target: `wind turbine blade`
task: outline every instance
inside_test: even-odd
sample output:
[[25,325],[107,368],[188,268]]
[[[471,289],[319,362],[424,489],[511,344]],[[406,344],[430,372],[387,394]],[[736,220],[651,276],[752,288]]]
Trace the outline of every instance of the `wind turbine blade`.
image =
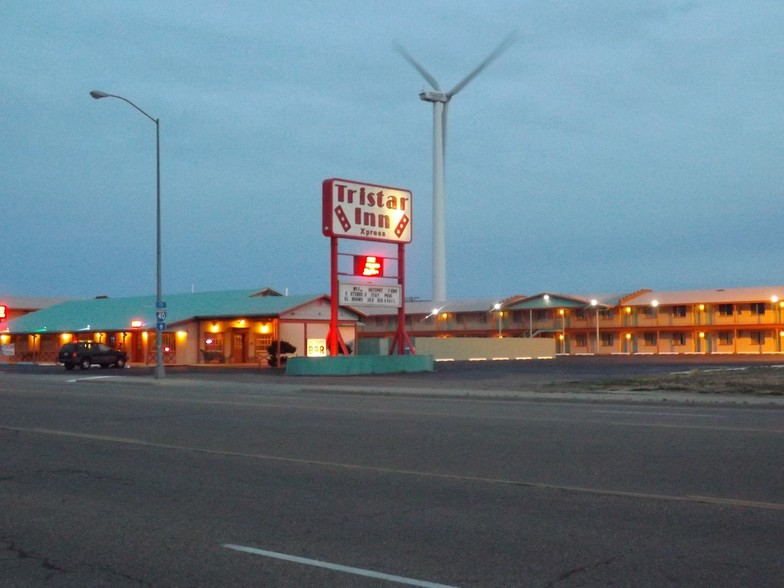
[[394,43],[394,46],[398,53],[416,69],[435,90],[440,92],[441,90],[437,81],[432,75],[427,72],[423,66],[419,63],[398,43]]
[[485,68],[505,51],[509,46],[515,42],[518,36],[517,32],[513,32],[505,38],[503,42],[483,61],[462,80],[451,90],[446,94],[450,98],[459,92]]

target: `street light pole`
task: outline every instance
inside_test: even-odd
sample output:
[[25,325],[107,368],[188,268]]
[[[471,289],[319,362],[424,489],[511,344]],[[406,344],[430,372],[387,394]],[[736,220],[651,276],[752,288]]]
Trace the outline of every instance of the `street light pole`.
[[559,312],[561,317],[562,327],[562,331],[561,335],[562,345],[561,353],[566,355],[566,348],[565,325],[565,310],[560,308]]
[[162,340],[165,324],[163,320],[159,320],[160,312],[165,318],[165,304],[162,299],[161,240],[161,194],[160,171],[160,124],[159,119],[153,117],[129,100],[121,96],[110,94],[93,89],[89,94],[93,99],[114,98],[124,101],[155,123],[156,131],[156,310],[156,364],[154,374],[156,379],[165,379],[165,370],[163,360],[163,353]]
[[592,298],[591,305],[595,307],[596,335],[596,349],[595,351],[596,355],[599,355],[599,340],[600,336],[599,327],[599,313],[598,300]]

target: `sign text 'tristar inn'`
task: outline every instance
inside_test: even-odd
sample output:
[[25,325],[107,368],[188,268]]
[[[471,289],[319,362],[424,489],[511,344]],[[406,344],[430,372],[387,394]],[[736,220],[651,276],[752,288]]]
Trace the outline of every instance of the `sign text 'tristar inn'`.
[[322,182],[323,234],[330,237],[359,239],[398,243],[411,243],[412,193],[407,190],[385,186],[380,186],[333,178]]

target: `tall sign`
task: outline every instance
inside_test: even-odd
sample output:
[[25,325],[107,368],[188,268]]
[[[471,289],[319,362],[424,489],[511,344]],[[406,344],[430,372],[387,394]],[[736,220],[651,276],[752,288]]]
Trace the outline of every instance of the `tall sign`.
[[412,193],[407,190],[383,186],[372,185],[349,180],[329,179],[322,183],[323,229],[324,235],[330,237],[356,239],[394,243],[410,243],[411,237]]
[[[331,239],[331,320],[327,343],[330,355],[336,355],[341,351],[347,355],[347,349],[340,335],[338,321],[338,305],[363,306],[396,306],[398,310],[397,330],[388,352],[401,354],[414,351],[405,329],[404,287],[405,283],[405,244],[410,243],[412,238],[412,193],[404,189],[365,183],[357,181],[334,178],[322,181],[322,233]],[[398,244],[398,283],[392,285],[340,283],[338,267],[338,242],[340,238]],[[352,275],[365,278],[389,278],[385,272],[384,258],[376,255],[354,255]]]

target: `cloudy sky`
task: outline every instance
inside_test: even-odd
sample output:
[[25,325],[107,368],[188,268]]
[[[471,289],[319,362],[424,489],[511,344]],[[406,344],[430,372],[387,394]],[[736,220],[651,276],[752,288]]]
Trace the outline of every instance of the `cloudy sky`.
[[[155,293],[155,124],[120,99],[91,100],[93,88],[126,97],[161,123],[163,289],[164,293],[265,287],[296,294],[329,291],[329,240],[321,234],[321,181],[339,177],[410,189],[414,196],[413,241],[407,249],[408,296],[431,297],[432,107],[417,96],[428,84],[393,48],[398,42],[449,90],[514,30],[518,40],[453,99],[450,105],[446,173],[447,296],[453,298],[500,297],[541,292],[586,293],[769,285],[784,283],[784,3],[779,0],[408,1],[141,1],[137,2],[4,0],[0,5],[0,223],[0,293],[22,296],[123,296]],[[341,241],[350,252],[362,244]]]

